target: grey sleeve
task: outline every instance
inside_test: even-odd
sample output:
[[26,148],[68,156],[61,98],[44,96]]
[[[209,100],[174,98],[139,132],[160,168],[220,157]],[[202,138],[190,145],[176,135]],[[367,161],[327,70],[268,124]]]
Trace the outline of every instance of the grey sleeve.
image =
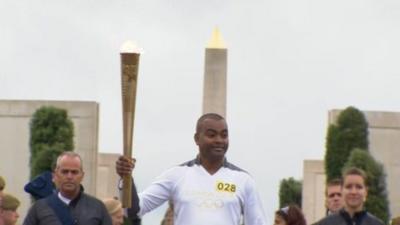
[[23,225],[37,225],[38,223],[36,212],[36,205],[33,205],[29,210],[27,214],[27,215],[24,220]]

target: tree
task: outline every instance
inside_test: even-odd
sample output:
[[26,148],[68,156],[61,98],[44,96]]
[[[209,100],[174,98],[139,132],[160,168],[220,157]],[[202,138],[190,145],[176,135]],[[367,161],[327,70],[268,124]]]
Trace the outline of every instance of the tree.
[[343,166],[347,160],[352,150],[356,148],[368,150],[368,124],[363,113],[354,107],[348,107],[338,115],[337,124],[331,124],[328,129],[326,140],[325,169],[327,177],[327,181],[341,177],[341,173]]
[[47,170],[52,170],[52,166],[54,165],[56,158],[62,151],[72,151],[74,147],[73,139],[74,131],[73,122],[68,117],[66,110],[57,108],[50,106],[43,106],[34,113],[30,123],[30,146],[31,156],[30,160],[31,172],[31,179]]
[[386,190],[385,174],[384,173],[383,166],[374,159],[367,151],[359,149],[354,149],[349,157],[349,158],[344,167],[346,169],[352,167],[356,167],[364,170],[367,176],[368,197],[365,203],[365,208],[370,212],[379,218],[387,224],[389,220],[389,212],[387,195]]
[[281,180],[279,190],[279,202],[280,208],[281,208],[290,204],[295,204],[299,206],[301,206],[302,196],[302,182],[294,179],[293,177],[289,177],[291,178]]

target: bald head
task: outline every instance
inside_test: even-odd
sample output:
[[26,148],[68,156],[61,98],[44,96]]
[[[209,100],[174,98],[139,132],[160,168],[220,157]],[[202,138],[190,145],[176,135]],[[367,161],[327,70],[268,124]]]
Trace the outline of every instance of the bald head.
[[70,151],[66,151],[64,152],[58,156],[56,164],[56,169],[60,167],[62,159],[65,157],[70,158],[78,158],[80,162],[80,169],[83,171],[82,159],[80,155],[77,153]]
[[225,120],[225,118],[218,114],[214,113],[207,113],[203,115],[197,120],[196,129],[196,133],[199,133],[201,131],[203,123],[205,120],[210,119],[217,121],[221,120]]

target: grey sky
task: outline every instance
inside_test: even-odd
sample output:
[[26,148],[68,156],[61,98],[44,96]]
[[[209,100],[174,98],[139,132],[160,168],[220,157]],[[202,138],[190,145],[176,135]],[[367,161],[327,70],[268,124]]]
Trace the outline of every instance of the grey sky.
[[[328,110],[353,105],[362,110],[400,111],[398,86],[400,82],[399,54],[400,50],[400,2],[392,0],[307,0],[271,0],[267,1],[221,0],[184,1],[180,0],[52,1],[0,0],[0,99],[94,100],[100,102],[100,134],[99,147],[101,152],[121,152],[122,137],[119,48],[126,39],[134,40],[146,52],[141,56],[138,87],[134,153],[138,160],[136,174],[139,189],[145,188],[160,172],[171,166],[193,158],[197,151],[192,138],[195,122],[201,111],[204,48],[215,26],[219,27],[228,47],[228,104],[227,115],[230,128],[230,145],[228,159],[251,173],[256,179],[267,215],[271,220],[278,203],[277,193],[280,179],[290,176],[302,177],[302,160],[323,158]],[[156,224],[164,211],[160,210],[146,217],[146,224]]]

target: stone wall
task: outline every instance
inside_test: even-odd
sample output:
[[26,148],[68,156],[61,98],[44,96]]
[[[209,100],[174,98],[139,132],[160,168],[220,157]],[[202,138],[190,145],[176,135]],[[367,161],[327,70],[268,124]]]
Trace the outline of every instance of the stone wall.
[[101,199],[113,197],[119,197],[119,194],[117,186],[118,185],[119,177],[115,171],[115,163],[119,156],[119,154],[100,153],[98,156],[97,179],[97,185],[96,196]]

